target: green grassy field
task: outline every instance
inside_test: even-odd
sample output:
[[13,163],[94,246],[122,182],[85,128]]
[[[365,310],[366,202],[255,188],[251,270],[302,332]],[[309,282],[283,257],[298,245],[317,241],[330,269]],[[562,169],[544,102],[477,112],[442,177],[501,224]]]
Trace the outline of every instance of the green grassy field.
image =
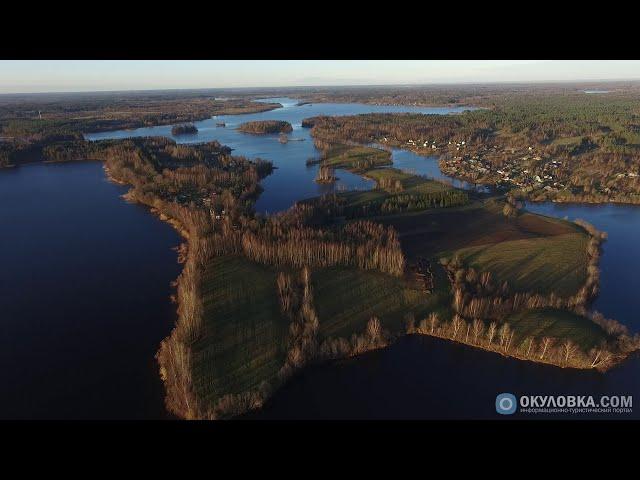
[[[194,383],[199,398],[212,404],[223,395],[230,393],[240,393],[258,388],[262,382],[272,380],[285,361],[289,322],[280,312],[276,283],[277,271],[254,263],[240,256],[217,257],[207,265],[203,281],[204,321],[204,333],[194,345]],[[434,309],[447,313],[450,301],[447,282],[443,272],[436,282],[437,291],[429,296],[407,280],[374,271],[340,268],[314,270],[311,275],[315,307],[320,321],[319,340],[329,336],[350,338],[353,333],[362,334],[371,315],[377,315],[386,329],[396,332],[402,328],[405,314],[411,311],[418,320]]]
[[380,168],[366,172],[366,176],[374,180],[378,183],[385,180],[389,182],[401,181],[404,193],[429,193],[453,190],[453,188],[443,183],[427,179],[423,177],[404,172],[395,168]]
[[509,282],[512,291],[528,292],[533,291],[544,294],[555,293],[564,297],[575,294],[586,280],[587,257],[586,253],[587,239],[586,234],[573,233],[549,237],[537,237],[464,248],[454,252],[465,264],[473,267],[480,271],[490,271],[494,278]]
[[378,218],[381,222],[394,226],[400,235],[403,250],[410,259],[420,256],[435,259],[458,255],[463,261],[480,271],[491,271],[495,279],[508,281],[513,291],[535,291],[541,293],[555,292],[561,295],[573,295],[586,280],[586,248],[588,236],[581,228],[567,221],[524,212],[513,220],[502,216],[500,205],[491,200],[485,202],[475,202],[467,206],[410,213]]
[[506,319],[515,332],[514,344],[519,344],[528,337],[534,337],[539,339],[543,337],[560,338],[558,339],[571,338],[583,351],[587,351],[607,339],[607,334],[597,325],[589,319],[567,311],[548,308],[523,311],[512,315]]
[[204,321],[204,336],[194,344],[194,383],[200,398],[211,401],[227,393],[238,393],[257,388],[262,381],[272,379],[284,362],[289,321],[280,314],[276,285],[276,272],[238,256],[217,257],[207,266],[203,281]]
[[434,207],[447,207],[468,202],[468,193],[452,188],[448,185],[405,172],[395,168],[384,168],[392,165],[391,153],[377,148],[337,144],[324,151],[321,165],[330,167],[346,169],[374,180],[377,188],[367,191],[356,191],[340,193],[342,199],[346,200],[345,209],[347,216],[358,216],[374,214],[388,214],[393,212],[423,210]]
[[324,153],[322,163],[324,165],[339,168],[361,171],[376,167],[386,166],[392,164],[391,153],[380,149],[362,146],[336,145]]
[[312,282],[314,290],[314,300],[320,323],[320,334],[323,338],[328,336],[349,338],[352,333],[361,333],[365,330],[368,320],[374,315],[379,318],[384,328],[396,332],[402,329],[405,314],[412,312],[417,320],[425,317],[428,312],[435,311],[444,314],[450,304],[448,283],[444,277],[436,279],[436,291],[432,294],[427,294],[419,289],[418,285],[413,285],[402,279],[377,272],[351,269],[331,268],[316,271],[312,275]]
[[345,210],[359,216],[364,208],[368,212],[390,213],[399,210],[413,211],[417,210],[422,211],[436,207],[447,207],[462,204],[468,201],[467,194],[442,183],[409,174],[393,168],[377,168],[360,172],[365,176],[376,181],[378,188],[366,191],[355,191],[340,193],[340,197],[345,201]]

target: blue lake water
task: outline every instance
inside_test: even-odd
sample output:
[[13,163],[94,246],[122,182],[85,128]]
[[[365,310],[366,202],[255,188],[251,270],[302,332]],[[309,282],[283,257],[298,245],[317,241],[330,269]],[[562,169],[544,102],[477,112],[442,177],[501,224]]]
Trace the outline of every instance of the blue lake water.
[[[310,104],[297,106],[298,101],[287,97],[266,99],[261,101],[279,103],[284,106],[275,110],[253,114],[218,116],[202,121],[194,123],[198,129],[198,134],[175,136],[171,134],[171,126],[163,126],[90,134],[85,137],[91,140],[147,136],[163,136],[171,138],[180,143],[197,143],[215,140],[234,149],[233,154],[253,158],[262,158],[272,161],[278,170],[263,181],[264,191],[256,203],[256,211],[263,213],[271,213],[287,209],[297,200],[308,198],[337,189],[361,190],[373,188],[373,182],[344,170],[337,170],[338,181],[333,185],[320,185],[314,182],[318,166],[306,166],[306,159],[319,157],[319,152],[314,146],[308,129],[302,128],[301,123],[304,118],[320,115],[351,115],[367,113],[404,112],[438,114],[462,112],[468,107],[439,108],[365,105],[359,104]],[[241,123],[259,120],[285,120],[293,126],[293,132],[289,134],[290,143],[282,144],[278,141],[280,135],[252,135],[236,130]],[[422,168],[425,174],[434,174],[434,159],[426,161],[422,160]],[[225,122],[226,127],[216,126],[220,122]],[[416,166],[421,162],[412,161]]]
[[437,155],[421,155],[409,150],[397,148],[391,148],[393,164],[397,168],[432,179],[445,182],[457,188],[469,190],[474,190],[482,192],[488,191],[487,186],[477,185],[445,175],[440,169]]
[[[118,198],[127,189],[106,181],[100,163],[87,162],[57,165],[37,164],[0,171],[0,224],[4,227],[0,242],[3,267],[0,271],[0,380],[4,384],[0,405],[0,418],[165,418],[161,387],[154,355],[162,338],[168,334],[175,319],[175,306],[169,303],[170,283],[181,271],[172,248],[181,242],[174,231],[143,208]],[[640,399],[640,360],[636,357],[606,374],[571,371],[519,361],[430,338],[409,336],[387,349],[306,370],[278,392],[263,409],[248,418],[501,418],[494,411],[495,395],[504,391],[519,394],[622,394]],[[394,111],[444,113],[461,109],[436,109],[344,104],[319,104],[296,106],[297,101],[284,98],[282,109],[256,114],[220,117],[198,122],[199,134],[175,139],[188,144],[215,139],[235,149],[234,154],[269,159],[279,168],[262,183],[265,189],[257,205],[259,211],[273,212],[288,208],[294,201],[320,194],[324,189],[313,182],[317,167],[306,168],[305,159],[319,155],[300,120],[309,116]],[[640,208],[628,206],[599,206],[544,204],[526,206],[532,211],[560,217],[581,218],[610,233],[601,261],[601,292],[593,307],[640,332],[635,299],[637,282],[632,275],[640,266]],[[280,144],[276,135],[259,136],[243,134],[234,129],[242,122],[266,119],[288,120],[295,127],[290,139],[301,138],[305,141]],[[395,166],[445,181],[435,158],[395,149],[393,155]],[[92,139],[171,134],[169,126],[87,135]],[[371,188],[370,183],[341,170],[337,188]],[[536,418],[540,416],[516,414],[513,418]],[[640,418],[639,406],[631,417]],[[227,127],[215,127],[223,120]]]

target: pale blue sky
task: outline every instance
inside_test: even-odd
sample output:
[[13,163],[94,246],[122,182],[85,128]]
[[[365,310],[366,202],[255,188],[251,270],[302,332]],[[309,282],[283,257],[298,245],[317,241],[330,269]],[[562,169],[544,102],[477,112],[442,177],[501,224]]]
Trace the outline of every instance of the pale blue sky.
[[331,61],[327,60],[317,61],[246,61],[131,61],[66,61],[0,61],[0,93],[12,93],[58,91],[88,91],[189,88],[343,85],[357,85],[506,82],[640,79],[640,61],[585,61],[493,60],[375,61]]

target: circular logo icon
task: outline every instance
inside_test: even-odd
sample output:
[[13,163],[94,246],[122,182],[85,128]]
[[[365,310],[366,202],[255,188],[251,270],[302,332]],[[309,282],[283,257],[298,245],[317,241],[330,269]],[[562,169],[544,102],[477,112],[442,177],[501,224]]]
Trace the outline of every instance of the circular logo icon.
[[515,413],[517,406],[517,399],[513,394],[509,393],[502,393],[497,395],[495,403],[497,413],[503,415],[509,415]]

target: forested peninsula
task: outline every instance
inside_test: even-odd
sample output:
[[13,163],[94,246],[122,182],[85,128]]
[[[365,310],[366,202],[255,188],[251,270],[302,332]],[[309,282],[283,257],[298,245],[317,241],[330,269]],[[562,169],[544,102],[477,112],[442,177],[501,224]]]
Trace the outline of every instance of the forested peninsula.
[[[570,222],[524,211],[521,200],[544,194],[560,200],[562,191],[611,199],[635,198],[637,182],[633,176],[619,177],[620,169],[635,165],[635,103],[628,98],[616,100],[608,107],[596,101],[590,106],[575,98],[564,98],[536,107],[541,100],[511,99],[492,108],[453,115],[375,114],[339,117],[317,117],[305,121],[321,154],[318,160],[318,182],[335,181],[335,170],[346,170],[373,180],[374,189],[363,191],[338,191],[303,200],[275,215],[257,215],[254,205],[262,190],[260,182],[274,171],[271,162],[231,155],[231,149],[217,142],[183,146],[163,137],[87,142],[81,134],[97,127],[135,125],[148,119],[133,104],[125,117],[105,118],[104,108],[98,118],[69,119],[61,107],[49,122],[12,106],[24,118],[3,120],[3,135],[18,135],[2,144],[4,166],[23,162],[25,151],[44,161],[102,160],[111,179],[131,186],[125,198],[146,205],[183,233],[179,259],[185,266],[176,282],[177,324],[160,346],[157,357],[166,392],[166,406],[173,414],[186,419],[227,419],[259,407],[288,379],[306,366],[384,347],[403,335],[432,335],[514,358],[568,368],[608,370],[640,347],[640,336],[589,308],[599,289],[599,260],[606,235],[585,222]],[[374,143],[440,154],[442,165],[459,160],[458,175],[464,166],[480,164],[487,170],[473,179],[496,185],[492,193],[467,191],[393,167],[390,151],[369,146]],[[219,109],[277,108],[269,104],[236,100],[234,104],[196,97],[182,104],[163,99],[176,109],[147,121],[184,124]],[[286,122],[264,121],[250,133],[278,133],[292,126]],[[523,163],[516,174],[510,149],[525,148],[532,163]],[[558,158],[568,134],[580,138],[580,148]]]

